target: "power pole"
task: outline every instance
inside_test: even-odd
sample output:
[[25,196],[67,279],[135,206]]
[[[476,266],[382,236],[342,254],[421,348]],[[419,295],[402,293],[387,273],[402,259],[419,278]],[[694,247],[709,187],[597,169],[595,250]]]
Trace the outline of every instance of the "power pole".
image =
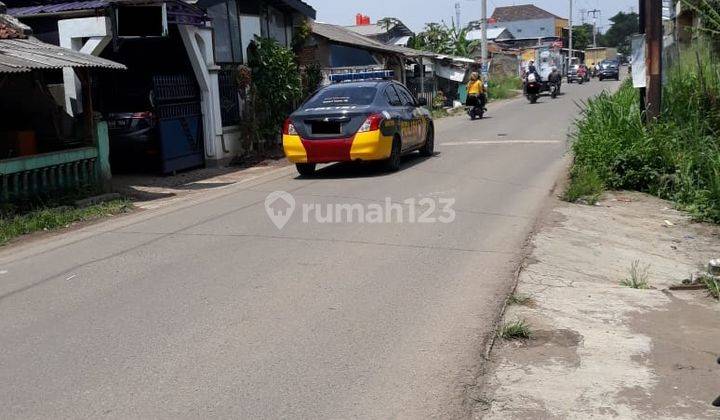
[[483,73],[489,72],[488,65],[488,56],[487,27],[488,23],[487,12],[487,0],[482,0],[481,13],[481,60]]
[[644,99],[646,114],[649,122],[660,116],[662,97],[662,56],[663,34],[662,16],[663,12],[662,5],[662,0],[640,0],[641,20],[642,25],[641,30],[646,34],[646,55],[647,86]]
[[573,0],[569,0],[570,7],[569,16],[569,37],[568,60],[568,64],[567,71],[569,71],[572,65],[573,49]]
[[597,16],[601,14],[601,10],[598,9],[588,10],[587,14],[593,16],[593,47],[597,47]]
[[459,1],[455,3],[456,21],[456,23],[458,30],[461,28],[461,22],[460,24],[461,16],[461,4]]

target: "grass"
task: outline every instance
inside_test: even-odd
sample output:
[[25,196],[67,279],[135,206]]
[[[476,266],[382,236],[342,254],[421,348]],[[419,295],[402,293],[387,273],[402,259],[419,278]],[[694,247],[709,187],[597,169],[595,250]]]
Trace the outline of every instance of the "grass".
[[64,228],[74,223],[95,220],[108,215],[113,215],[128,212],[132,207],[131,202],[124,200],[115,200],[82,208],[75,208],[66,206],[38,208],[23,214],[0,216],[0,246],[5,245],[11,240],[20,236],[36,232],[54,230]]
[[642,266],[639,260],[633,261],[629,270],[629,277],[620,282],[622,286],[629,287],[635,289],[649,289],[650,287],[648,282],[650,265]]
[[720,61],[709,45],[699,41],[694,46],[675,57],[667,73],[661,117],[650,125],[644,123],[637,90],[633,88],[629,79],[616,94],[604,93],[586,103],[582,118],[578,121],[573,146],[575,161],[572,173],[573,179],[566,194],[568,199],[576,199],[585,195],[592,197],[599,188],[635,190],[650,193],[677,202],[679,208],[689,211],[698,219],[720,223]]
[[528,324],[523,320],[518,320],[511,322],[507,322],[501,326],[498,332],[498,336],[503,339],[507,340],[528,339],[532,338],[532,332]]
[[715,277],[708,275],[702,276],[700,280],[707,288],[710,296],[720,301],[720,281]]
[[532,298],[528,295],[520,293],[514,293],[509,297],[507,301],[509,305],[527,305],[531,303],[532,302]]
[[588,204],[593,204],[597,203],[604,190],[603,182],[599,175],[591,168],[583,166],[579,167],[575,166],[571,175],[570,183],[563,197],[566,201],[573,202],[584,202]]
[[490,78],[488,85],[488,101],[511,98],[517,95],[517,90],[522,90],[522,82],[518,76],[499,76]]
[[447,117],[450,115],[446,109],[442,108],[434,108],[431,110],[432,118],[435,119],[439,119]]

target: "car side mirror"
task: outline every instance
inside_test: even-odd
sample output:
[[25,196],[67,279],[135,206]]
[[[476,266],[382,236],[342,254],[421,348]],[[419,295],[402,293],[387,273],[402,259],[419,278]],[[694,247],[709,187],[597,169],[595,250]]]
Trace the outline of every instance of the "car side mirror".
[[426,98],[422,97],[421,97],[417,99],[418,106],[425,107],[428,105],[428,102]]

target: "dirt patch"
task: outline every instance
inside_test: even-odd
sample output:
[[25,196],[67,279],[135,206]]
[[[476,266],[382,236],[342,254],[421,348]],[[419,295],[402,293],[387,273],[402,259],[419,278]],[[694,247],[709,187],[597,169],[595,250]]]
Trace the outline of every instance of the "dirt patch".
[[[533,239],[534,249],[519,278],[518,292],[531,297],[535,306],[512,305],[507,308],[506,320],[524,319],[531,325],[534,339],[514,342],[499,340],[493,349],[481,399],[489,403],[476,405],[475,418],[559,418],[576,417],[663,418],[719,418],[720,410],[710,405],[720,392],[720,366],[715,363],[720,350],[720,305],[701,291],[669,291],[668,286],[678,283],[705,262],[720,255],[720,227],[695,223],[685,214],[672,209],[669,203],[642,194],[616,193],[607,195],[597,206],[582,206],[560,202]],[[649,266],[650,290],[638,290],[620,286],[634,260]]]

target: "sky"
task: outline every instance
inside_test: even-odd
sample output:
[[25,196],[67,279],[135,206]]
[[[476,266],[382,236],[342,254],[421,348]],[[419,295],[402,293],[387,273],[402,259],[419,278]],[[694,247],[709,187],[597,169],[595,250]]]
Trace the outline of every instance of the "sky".
[[[360,13],[370,16],[373,22],[384,17],[395,17],[400,19],[414,31],[421,31],[426,22],[438,22],[444,20],[449,24],[455,15],[455,3],[461,3],[461,21],[463,25],[472,20],[479,20],[481,13],[481,0],[303,0],[317,9],[317,20],[321,22],[342,25],[353,25],[355,21],[355,14]],[[574,0],[573,24],[579,24],[581,18],[580,9],[588,10],[597,9],[601,10],[601,14],[598,18],[599,29],[604,33],[610,25],[608,19],[621,11],[626,12],[638,10],[638,0]],[[569,13],[569,0],[520,0],[516,1],[500,0],[488,0],[488,15],[490,16],[495,7],[532,3],[561,17],[567,17]],[[592,18],[586,15],[586,22],[592,22]]]

